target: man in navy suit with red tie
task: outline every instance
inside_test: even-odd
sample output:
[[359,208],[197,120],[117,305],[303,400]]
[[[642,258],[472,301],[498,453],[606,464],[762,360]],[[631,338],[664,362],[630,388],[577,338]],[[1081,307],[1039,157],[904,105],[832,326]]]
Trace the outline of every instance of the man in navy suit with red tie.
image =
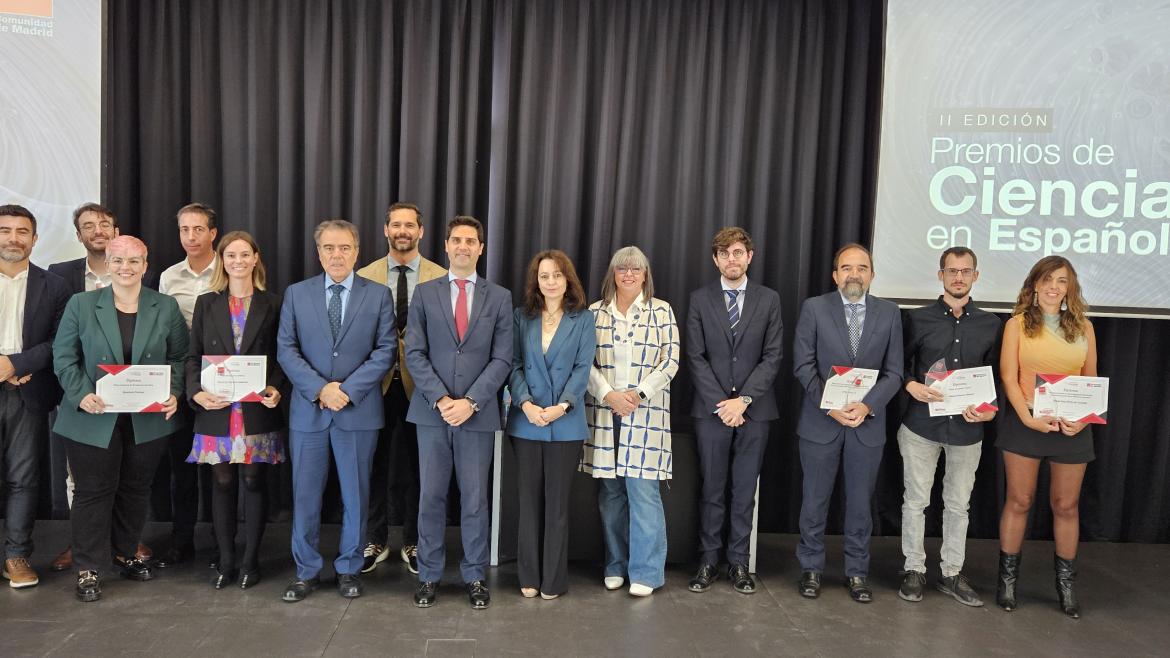
[[485,580],[488,561],[490,518],[487,497],[495,432],[501,429],[501,417],[497,396],[513,365],[513,320],[511,292],[478,276],[475,268],[484,248],[484,231],[479,221],[470,216],[456,216],[447,225],[446,249],[451,265],[447,276],[419,284],[409,308],[406,338],[407,364],[416,385],[406,420],[417,425],[420,467],[419,540],[418,550],[419,582],[414,598],[417,607],[433,606],[445,564],[444,540],[448,489],[453,469],[461,496],[461,531],[464,553],[460,571],[473,609],[486,609],[491,603]]

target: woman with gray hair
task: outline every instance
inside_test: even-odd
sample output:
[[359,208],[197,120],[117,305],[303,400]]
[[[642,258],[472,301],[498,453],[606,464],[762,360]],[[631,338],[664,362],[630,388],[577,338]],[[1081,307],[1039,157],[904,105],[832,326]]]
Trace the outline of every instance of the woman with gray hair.
[[653,297],[653,282],[648,260],[640,249],[630,246],[619,249],[612,258],[602,286],[602,299],[588,307],[594,313],[597,348],[589,379],[586,412],[590,433],[584,444],[580,470],[600,480],[599,504],[606,547],[605,586],[612,591],[621,588],[628,576],[630,595],[648,596],[665,583],[664,570],[667,548],[666,530],[659,481],[671,479],[672,467],[670,425],[670,382],[679,367],[680,341],[675,315],[669,303]]

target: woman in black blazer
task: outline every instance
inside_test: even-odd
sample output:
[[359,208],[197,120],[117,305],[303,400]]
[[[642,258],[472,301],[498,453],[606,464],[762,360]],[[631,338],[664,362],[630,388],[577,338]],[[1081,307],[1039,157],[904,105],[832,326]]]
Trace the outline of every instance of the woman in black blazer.
[[[193,448],[187,462],[211,464],[215,483],[213,491],[213,522],[221,559],[213,585],[218,590],[234,582],[238,571],[240,588],[247,589],[260,581],[257,553],[265,527],[264,465],[282,463],[285,459],[283,432],[287,425],[278,407],[285,378],[276,361],[276,342],[281,302],[280,296],[265,290],[265,271],[256,242],[248,232],[236,231],[223,236],[217,250],[219,269],[213,276],[209,292],[197,298],[193,314],[189,352],[186,368],[188,397],[195,412]],[[262,355],[267,357],[267,382],[257,401],[228,401],[201,386],[204,355]],[[245,546],[242,559],[237,560],[236,548],[238,476],[243,479],[245,491]]]

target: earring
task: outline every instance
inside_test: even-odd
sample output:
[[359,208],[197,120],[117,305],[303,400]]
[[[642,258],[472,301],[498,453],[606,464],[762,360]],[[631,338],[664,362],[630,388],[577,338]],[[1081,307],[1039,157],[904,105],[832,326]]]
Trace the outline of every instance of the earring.
[[1038,306],[1038,293],[1034,292],[1033,297],[1033,306]]
[[1060,307],[1060,311],[1064,312],[1068,310],[1067,302],[1066,300],[1062,300]]

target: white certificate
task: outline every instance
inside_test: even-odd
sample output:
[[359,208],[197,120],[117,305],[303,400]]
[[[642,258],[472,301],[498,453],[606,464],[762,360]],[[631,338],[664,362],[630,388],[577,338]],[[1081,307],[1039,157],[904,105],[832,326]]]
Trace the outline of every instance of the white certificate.
[[926,373],[926,381],[929,387],[942,393],[944,398],[941,402],[929,402],[929,415],[933,417],[940,416],[961,415],[970,406],[974,406],[977,412],[997,411],[994,375],[991,366],[983,366],[940,372],[930,371]]
[[832,375],[825,383],[820,405],[821,410],[840,409],[852,403],[861,401],[874,385],[880,372],[874,369],[854,368],[843,366],[832,366]]
[[1108,377],[1052,375],[1037,375],[1033,401],[1033,417],[1049,416],[1071,421],[1105,425],[1108,405]]
[[203,390],[218,396],[227,401],[259,402],[266,387],[267,357],[263,355],[206,355],[202,357],[201,384]]
[[167,365],[99,365],[96,382],[95,392],[105,405],[104,413],[124,413],[161,412],[164,404],[171,395],[171,367]]

